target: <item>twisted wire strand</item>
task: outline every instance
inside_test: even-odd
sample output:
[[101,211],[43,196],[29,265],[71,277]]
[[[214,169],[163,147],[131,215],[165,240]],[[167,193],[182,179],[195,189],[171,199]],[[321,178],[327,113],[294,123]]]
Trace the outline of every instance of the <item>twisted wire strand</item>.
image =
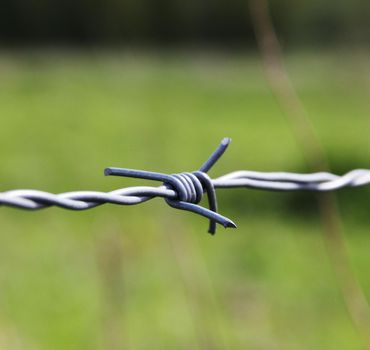
[[[170,199],[176,199],[177,195],[175,191],[164,186],[155,187],[145,186],[132,187],[124,188],[109,192],[87,191],[76,191],[57,194],[36,190],[23,189],[0,192],[0,205],[11,206],[19,208],[35,210],[55,206],[73,210],[83,210],[92,208],[107,203],[123,205],[133,205],[145,202],[156,197],[160,197]],[[275,172],[236,171],[217,178],[212,180],[214,188],[250,188],[266,190],[286,191],[303,190],[323,192],[337,190],[346,187],[357,187],[370,184],[370,170],[358,169],[349,172],[342,176],[335,175],[330,173],[317,173],[307,174]]]
[[357,187],[370,184],[370,170],[364,169],[357,169],[349,172],[341,176],[326,172],[322,172],[306,174],[281,172],[267,172],[245,171],[235,171],[220,177],[214,180],[214,184],[215,188],[238,188],[245,187],[266,190],[287,191],[304,190],[308,191],[325,192],[337,190],[346,187]]
[[[356,187],[370,184],[370,170],[364,169],[353,170],[341,176],[326,172],[322,172],[306,174],[279,172],[235,171],[214,179],[210,178],[207,173],[225,151],[231,140],[225,138],[217,149],[198,171],[170,175],[139,170],[115,168],[107,168],[104,174],[162,181],[162,185],[157,187],[147,186],[141,186],[122,188],[110,192],[86,191],[76,191],[57,194],[36,190],[12,190],[0,193],[0,206],[5,206],[33,210],[41,209],[53,206],[74,210],[86,210],[107,203],[121,205],[136,205],[158,197],[164,198],[171,207],[194,212],[210,219],[209,233],[215,233],[217,222],[225,227],[237,227],[231,220],[217,213],[217,204],[215,188],[246,188],[277,191],[296,191],[300,190],[322,192],[338,190],[345,187]],[[209,209],[199,205],[204,193],[208,193]]]

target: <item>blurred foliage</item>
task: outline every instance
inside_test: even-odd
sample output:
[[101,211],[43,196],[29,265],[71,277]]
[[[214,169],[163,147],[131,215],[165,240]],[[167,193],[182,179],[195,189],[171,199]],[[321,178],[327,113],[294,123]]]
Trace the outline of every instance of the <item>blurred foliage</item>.
[[[71,212],[56,208],[30,213],[9,208],[0,209],[0,347],[6,349],[247,349],[361,349],[361,343],[346,311],[327,256],[312,194],[273,193],[245,190],[218,191],[220,211],[237,222],[238,230],[220,230],[214,238],[206,234],[207,222],[197,216],[171,209],[160,198],[136,207],[104,206],[84,212]],[[216,176],[236,169],[306,171],[305,163],[289,127],[266,84],[258,57],[187,53],[180,54],[100,53],[81,54],[64,52],[2,53],[0,60],[0,129],[1,189],[34,188],[56,192],[81,189],[106,190],[142,183],[132,179],[104,178],[103,169],[107,166],[122,166],[167,172],[176,172],[196,169],[225,135],[234,138],[231,147],[209,175]],[[370,74],[368,52],[322,52],[318,54],[297,53],[288,57],[287,66],[335,171],[341,173],[354,168],[369,168],[370,103],[368,97]],[[338,192],[351,259],[366,294],[370,298],[368,214],[369,187]]]
[[[53,45],[58,43],[73,44],[160,44],[201,43],[230,45],[252,45],[254,36],[251,27],[251,20],[248,10],[248,0],[190,0],[186,1],[174,0],[123,0],[2,0],[0,14],[0,39],[3,44],[24,44],[47,43]],[[283,39],[296,45],[301,45],[309,42],[317,44],[340,44],[358,41],[367,42],[370,31],[370,2],[361,0],[319,0],[315,1],[307,0],[296,1],[288,0],[270,0],[273,18]]]

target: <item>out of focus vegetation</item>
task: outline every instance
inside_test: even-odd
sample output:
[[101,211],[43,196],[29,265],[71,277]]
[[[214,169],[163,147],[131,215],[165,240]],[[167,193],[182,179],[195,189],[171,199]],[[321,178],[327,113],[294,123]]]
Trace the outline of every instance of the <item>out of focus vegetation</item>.
[[[3,44],[26,44],[45,43],[53,45],[60,43],[71,44],[165,44],[200,43],[229,45],[252,45],[254,40],[247,0],[189,0],[185,1],[175,0],[126,0],[122,1],[112,0],[56,0],[52,1],[34,0],[2,0],[0,7],[0,39]],[[323,0],[319,1],[305,0],[296,1],[290,0],[271,0],[272,15],[278,29],[284,40],[300,46],[306,43],[328,45],[334,45],[363,41],[367,42],[370,34],[370,2],[361,0]]]
[[[160,198],[136,207],[104,206],[84,212],[71,212],[56,208],[31,213],[8,208],[0,208],[0,348],[5,349],[270,349],[362,349],[360,339],[348,316],[328,259],[312,194],[268,193],[246,190],[218,191],[220,211],[236,221],[238,230],[220,230],[214,238],[206,233],[207,222],[197,216],[171,209]],[[194,52],[162,55],[90,53],[81,55],[61,52],[3,53],[0,58],[0,129],[1,189],[32,188],[56,192],[81,189],[109,190],[144,182],[126,179],[102,177],[105,166],[123,166],[167,172],[177,172],[197,168],[225,135],[234,138],[230,148],[211,173],[213,177],[237,169],[303,171],[307,170],[290,128],[266,84],[259,59],[255,56],[202,55]],[[369,168],[370,102],[368,98],[370,82],[369,52],[296,54],[288,56],[287,66],[335,171],[341,173],[354,168]],[[369,188],[342,190],[339,197],[350,257],[365,294],[370,298],[370,246],[368,204]]]

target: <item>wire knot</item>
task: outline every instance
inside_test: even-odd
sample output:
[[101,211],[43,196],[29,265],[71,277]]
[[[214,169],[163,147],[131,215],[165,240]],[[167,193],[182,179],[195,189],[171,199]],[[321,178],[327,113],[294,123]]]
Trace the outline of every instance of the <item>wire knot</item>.
[[163,182],[163,185],[170,189],[172,189],[176,192],[177,196],[177,200],[190,203],[197,204],[202,200],[203,194],[205,191],[205,186],[202,181],[204,176],[207,180],[208,184],[213,187],[212,182],[208,176],[204,173],[200,172],[195,172],[191,173],[185,172],[184,173],[176,174],[169,175],[170,179]]
[[[216,150],[202,166],[198,171],[175,174],[171,175],[153,172],[129,169],[117,168],[109,168],[105,169],[105,174],[161,181],[164,187],[174,191],[175,196],[165,196],[165,200],[171,207],[179,209],[193,212],[208,218],[210,221],[208,232],[212,234],[216,233],[216,223],[222,224],[225,228],[230,227],[236,227],[236,225],[229,219],[221,215],[217,212],[217,202],[215,189],[212,179],[206,174],[210,169],[223,154],[231,141],[229,138],[224,138]],[[201,201],[204,193],[207,193],[209,209],[203,207],[198,205]]]
[[[210,220],[209,232],[213,234],[215,233],[217,220],[216,221],[214,215],[219,215],[217,212],[217,203],[216,194],[212,180],[205,172],[200,171],[196,171],[191,173],[184,173],[169,175],[167,180],[163,183],[166,187],[174,190],[178,197],[174,199],[169,198],[165,198],[166,202],[172,207],[179,209],[191,210],[196,208],[196,212],[209,218]],[[207,195],[209,204],[209,210],[198,206],[193,207],[193,205],[199,204],[202,199],[204,191]],[[229,227],[225,220],[223,223],[225,227]],[[205,210],[203,214],[198,210],[200,209]]]

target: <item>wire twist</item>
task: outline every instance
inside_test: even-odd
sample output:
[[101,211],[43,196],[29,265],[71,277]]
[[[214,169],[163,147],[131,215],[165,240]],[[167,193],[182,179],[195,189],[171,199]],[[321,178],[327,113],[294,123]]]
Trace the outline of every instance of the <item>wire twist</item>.
[[[0,192],[0,205],[32,210],[36,210],[53,206],[74,210],[85,210],[107,203],[122,205],[134,205],[142,203],[156,197],[161,197],[173,208],[190,211],[210,219],[209,230],[211,234],[215,234],[217,222],[225,227],[236,227],[232,220],[219,214],[215,188],[247,188],[278,191],[295,191],[300,190],[322,192],[332,191],[347,187],[357,187],[370,184],[370,170],[364,169],[353,170],[341,176],[325,172],[305,174],[278,172],[236,171],[214,179],[210,178],[207,173],[224,153],[231,141],[226,137],[215,151],[197,171],[170,175],[161,173],[123,168],[105,168],[105,175],[121,176],[159,181],[163,184],[157,187],[145,186],[122,188],[108,193],[95,191],[78,191],[56,194],[35,190],[16,190]],[[205,192],[207,194],[209,209],[199,205]]]

